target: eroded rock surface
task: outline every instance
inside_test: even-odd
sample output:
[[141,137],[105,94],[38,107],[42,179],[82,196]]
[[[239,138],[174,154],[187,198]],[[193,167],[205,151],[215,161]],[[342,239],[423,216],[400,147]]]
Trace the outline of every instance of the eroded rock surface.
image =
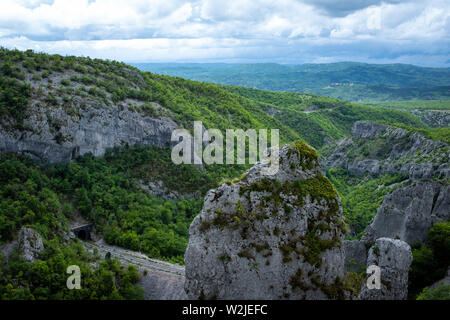
[[375,176],[386,174],[402,174],[412,179],[431,178],[450,178],[450,147],[445,142],[428,139],[418,132],[410,132],[406,130],[381,124],[359,121],[352,126],[352,136],[341,140],[337,143],[329,146],[329,155],[322,160],[323,167],[345,168],[351,175],[364,175],[368,174]]
[[44,247],[41,236],[34,230],[30,228],[24,226],[19,230],[18,241],[18,246],[19,250],[26,261],[33,262],[38,258]]
[[280,151],[280,168],[277,174],[270,176],[261,175],[261,170],[269,165],[267,162],[255,164],[238,182],[224,184],[215,190],[208,191],[202,210],[191,224],[189,243],[185,256],[186,274],[185,288],[189,299],[323,299],[343,297],[342,283],[344,275],[344,250],[342,244],[344,229],[340,201],[331,183],[321,174],[316,154],[314,150],[301,143],[285,146]]
[[367,265],[374,265],[379,267],[381,272],[380,277],[380,289],[369,289],[365,280],[362,285],[361,291],[358,297],[361,300],[403,300],[407,298],[408,288],[408,274],[412,259],[411,247],[404,241],[387,238],[381,238],[376,240],[374,245],[370,249],[368,254]]
[[62,107],[48,108],[37,104],[30,106],[30,116],[24,120],[24,127],[29,130],[18,130],[0,126],[0,153],[9,152],[15,152],[28,155],[33,158],[50,162],[50,163],[67,162],[76,157],[90,152],[95,156],[103,156],[108,148],[120,146],[139,144],[166,147],[170,146],[170,140],[172,131],[179,126],[169,117],[152,118],[131,110],[124,106],[112,106],[100,105],[77,98],[76,104],[83,106],[84,110],[71,114]]
[[390,194],[386,195],[374,218],[363,235],[362,240],[368,243],[372,243],[378,238],[383,237],[396,238],[411,244],[424,241],[428,231],[433,224],[437,222],[447,221],[450,217],[450,186],[445,186],[438,182],[432,181],[408,181],[405,186],[394,191]]
[[421,120],[427,124],[432,127],[450,127],[450,111],[448,110],[412,110],[411,113],[419,117],[420,117]]
[[345,260],[345,267],[347,271],[360,272],[363,267],[365,270],[367,259],[367,251],[366,242],[359,240],[346,240],[342,243],[344,244]]

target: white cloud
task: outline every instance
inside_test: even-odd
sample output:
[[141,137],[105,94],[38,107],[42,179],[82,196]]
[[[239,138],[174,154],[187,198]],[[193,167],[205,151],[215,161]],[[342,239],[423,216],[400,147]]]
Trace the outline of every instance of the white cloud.
[[[81,54],[126,60],[176,60],[227,59],[256,60],[272,59],[283,62],[283,58],[297,60],[307,56],[311,59],[334,59],[330,56],[299,55],[312,51],[320,43],[321,48],[345,48],[346,55],[356,58],[371,59],[364,55],[367,48],[360,48],[362,41],[368,46],[383,43],[388,52],[396,52],[397,56],[390,59],[406,59],[412,55],[437,55],[444,66],[448,65],[450,36],[450,3],[445,0],[431,0],[426,2],[411,0],[372,0],[368,1],[354,0],[344,2],[335,0],[275,0],[191,0],[187,1],[177,0],[59,0],[49,1],[27,0],[0,0],[0,45],[9,47],[34,48],[38,47],[42,50],[70,54]],[[416,43],[413,53],[406,51],[413,49],[404,43]]]

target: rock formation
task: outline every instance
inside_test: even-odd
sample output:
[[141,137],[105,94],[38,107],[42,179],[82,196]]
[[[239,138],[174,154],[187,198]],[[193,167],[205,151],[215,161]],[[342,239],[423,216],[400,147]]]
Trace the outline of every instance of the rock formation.
[[408,274],[410,265],[412,261],[412,255],[410,246],[406,242],[399,240],[395,240],[388,238],[381,238],[376,240],[374,245],[370,248],[367,261],[368,266],[374,265],[380,267],[380,289],[369,289],[364,280],[362,286],[358,299],[363,300],[402,300],[406,299],[408,290]]
[[269,165],[268,161],[254,165],[238,182],[224,184],[215,190],[209,191],[204,201],[203,209],[191,224],[189,243],[185,256],[186,274],[185,289],[190,299],[314,299],[343,298],[344,252],[342,245],[344,230],[340,201],[331,183],[321,174],[315,151],[302,143],[284,146],[280,151],[280,167],[278,173],[272,176],[261,175],[261,170]]
[[[381,267],[382,290],[370,290],[363,284],[359,299],[405,299],[407,295],[407,279],[411,253],[408,244],[419,243],[424,241],[428,231],[434,223],[449,220],[450,188],[446,182],[450,176],[449,156],[450,148],[446,143],[429,139],[418,133],[382,124],[359,121],[353,125],[351,137],[343,139],[334,145],[330,145],[322,162],[325,167],[345,168],[350,175],[374,177],[385,174],[402,174],[406,179],[392,187],[393,191],[386,195],[376,214],[360,240],[344,241],[346,271],[358,271],[373,264]],[[394,259],[396,254],[401,261]],[[387,249],[381,251],[381,246]]]
[[372,243],[376,239],[382,237],[397,238],[409,243],[423,242],[430,227],[437,222],[447,221],[450,217],[449,206],[450,208],[450,186],[444,186],[440,183],[435,181],[413,181],[409,180],[404,187],[400,188],[385,196],[384,200],[379,208],[375,217],[367,228],[362,238],[363,242]]
[[417,110],[412,110],[411,113],[419,117],[420,119],[431,127],[450,127],[450,112],[447,110],[423,110],[415,109]]
[[34,262],[38,258],[44,247],[41,236],[34,230],[30,228],[24,226],[19,230],[18,241],[18,247],[20,252],[24,259],[30,262]]
[[376,265],[382,268],[381,279],[385,283],[381,290],[369,289],[363,284],[359,298],[367,300],[392,299],[406,299],[407,289],[408,269],[412,259],[411,252],[408,243],[423,243],[430,228],[435,222],[448,221],[449,217],[450,197],[450,187],[435,181],[420,181],[408,180],[404,186],[385,196],[384,200],[377,213],[360,240],[344,241],[345,255],[345,267],[347,271],[358,271],[371,265]]
[[143,144],[162,146],[170,146],[171,132],[179,126],[171,119],[166,117],[152,118],[135,111],[131,111],[127,106],[112,106],[100,105],[79,100],[78,104],[83,106],[83,112],[72,114],[62,107],[56,107],[52,109],[35,104],[30,107],[30,116],[24,120],[24,127],[30,129],[25,131],[9,129],[0,125],[0,153],[9,152],[15,152],[28,155],[33,158],[47,161],[51,163],[67,162],[76,157],[90,152],[95,156],[103,156],[107,148],[126,145]]
[[[17,246],[17,240],[16,240],[0,245],[0,253],[4,258],[5,260],[3,261],[8,262],[10,257],[14,250]],[[1,260],[1,255],[0,257],[0,262]]]
[[345,270],[355,272],[360,272],[362,268],[365,269],[367,261],[367,246],[365,242],[360,240],[345,240],[343,243],[344,247],[345,257]]
[[341,140],[337,144],[328,146],[329,154],[322,162],[323,167],[335,167],[347,169],[351,175],[363,175],[368,174],[375,176],[386,174],[403,174],[413,179],[430,178],[450,178],[450,147],[442,141],[435,141],[425,138],[422,134],[381,124],[359,121],[352,126],[352,136]]

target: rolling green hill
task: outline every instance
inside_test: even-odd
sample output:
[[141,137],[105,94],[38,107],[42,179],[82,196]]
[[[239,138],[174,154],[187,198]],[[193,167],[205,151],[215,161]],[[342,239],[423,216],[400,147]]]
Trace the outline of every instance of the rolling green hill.
[[398,64],[384,65],[349,62],[340,63],[291,65],[267,64],[155,64],[146,63],[133,64],[140,69],[166,75],[177,76],[200,81],[243,86],[267,90],[311,93],[338,98],[351,101],[374,101],[424,99],[450,99],[450,70],[446,68],[426,68],[410,65]]
[[319,148],[323,146],[326,141],[339,139],[350,134],[351,128],[354,122],[359,120],[378,121],[384,121],[390,123],[401,123],[420,128],[425,128],[428,126],[415,116],[402,110],[392,110],[384,108],[379,108],[367,106],[361,104],[346,102],[341,100],[314,95],[282,92],[267,91],[235,86],[221,86],[226,90],[248,98],[261,103],[261,108],[285,125],[290,127],[306,141],[314,147]]
[[402,101],[375,101],[367,104],[378,107],[382,107],[392,109],[407,110],[411,110],[415,109],[420,110],[450,110],[450,100],[424,100],[418,99],[420,100]]

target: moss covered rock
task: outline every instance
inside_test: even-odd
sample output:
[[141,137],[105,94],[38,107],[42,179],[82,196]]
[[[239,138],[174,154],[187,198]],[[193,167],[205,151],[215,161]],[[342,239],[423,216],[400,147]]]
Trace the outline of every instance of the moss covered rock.
[[299,142],[279,149],[280,165],[278,172],[271,176],[261,174],[270,163],[257,163],[239,180],[233,183],[225,184],[207,194],[202,210],[191,225],[189,244],[185,255],[186,273],[185,290],[191,299],[332,299],[344,297],[344,256],[342,244],[344,229],[340,201],[332,184],[321,174],[316,151],[305,144]]

